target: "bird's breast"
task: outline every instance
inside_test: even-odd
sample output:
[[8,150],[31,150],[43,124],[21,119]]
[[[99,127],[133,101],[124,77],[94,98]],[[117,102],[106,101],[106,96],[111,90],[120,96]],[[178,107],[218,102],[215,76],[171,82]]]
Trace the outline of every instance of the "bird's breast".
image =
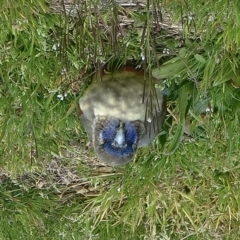
[[102,101],[96,102],[94,104],[94,115],[97,116],[112,116],[118,119],[129,121],[139,120],[139,119],[143,120],[145,116],[145,106],[143,102],[142,104],[142,96],[130,96],[132,95],[126,96],[122,96],[118,97],[113,94],[113,93],[109,92],[102,98]]
[[143,82],[137,80],[133,78],[125,79],[121,79],[115,78],[109,81],[97,82],[93,83],[89,88],[84,96],[79,100],[81,110],[82,110],[85,116],[89,119],[93,118],[95,116],[107,116],[129,121],[139,120],[143,120],[145,116],[145,105],[143,102]]

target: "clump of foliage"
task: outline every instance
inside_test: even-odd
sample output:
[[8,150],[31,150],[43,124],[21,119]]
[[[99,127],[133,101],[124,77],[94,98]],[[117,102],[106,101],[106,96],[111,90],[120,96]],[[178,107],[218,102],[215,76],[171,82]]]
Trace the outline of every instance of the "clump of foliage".
[[[59,14],[54,1],[48,2],[41,0],[31,1],[22,0],[18,1],[5,1],[1,6],[0,26],[1,30],[0,43],[0,170],[1,194],[0,207],[1,211],[0,232],[0,239],[184,239],[236,239],[239,234],[239,140],[239,122],[240,112],[238,107],[240,98],[239,83],[240,6],[238,2],[225,0],[208,2],[192,0],[188,1],[146,1],[146,7],[138,9],[120,6],[110,2],[107,7],[100,7],[102,2],[88,1],[84,3],[63,7],[63,0],[57,6],[64,11]],[[163,131],[153,145],[146,149],[141,149],[133,163],[107,171],[96,167],[92,150],[85,147],[87,140],[75,110],[76,91],[81,95],[89,84],[89,75],[104,64],[110,68],[122,65],[130,61],[141,65],[157,79],[163,81],[168,86],[170,93],[168,97],[168,114]]]

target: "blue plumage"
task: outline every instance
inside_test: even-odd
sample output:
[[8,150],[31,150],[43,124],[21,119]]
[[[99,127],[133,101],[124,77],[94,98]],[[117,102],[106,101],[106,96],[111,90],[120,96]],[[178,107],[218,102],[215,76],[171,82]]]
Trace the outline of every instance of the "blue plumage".
[[111,155],[116,157],[120,157],[129,156],[134,154],[135,146],[137,142],[137,133],[136,128],[134,124],[130,122],[125,123],[122,127],[123,127],[123,132],[125,141],[120,145],[116,144],[115,142],[115,138],[117,134],[118,130],[119,132],[120,122],[117,120],[110,119],[102,131],[100,135],[100,142],[102,142],[102,147],[105,151]]
[[100,136],[102,142],[111,141],[113,141],[115,137],[116,133],[116,130],[119,124],[119,121],[114,119],[110,120],[109,120],[106,125],[103,129]]
[[130,123],[126,123],[125,126],[126,136],[126,140],[127,144],[136,144],[137,140],[137,133],[135,125],[133,123],[129,122]]

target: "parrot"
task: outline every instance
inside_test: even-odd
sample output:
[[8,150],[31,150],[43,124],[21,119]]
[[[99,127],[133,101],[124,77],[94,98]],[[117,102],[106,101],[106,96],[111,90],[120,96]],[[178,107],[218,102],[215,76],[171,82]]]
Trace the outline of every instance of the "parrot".
[[151,143],[160,132],[166,115],[167,110],[166,97],[167,93],[166,88],[157,88],[151,82],[152,78],[142,69],[137,69],[130,66],[126,66],[112,72],[102,70],[93,77],[93,81],[77,102],[81,113],[81,122],[89,138],[92,142],[95,153],[98,159],[102,162],[110,166],[114,166],[126,164],[132,160],[136,154],[138,148],[145,147]]

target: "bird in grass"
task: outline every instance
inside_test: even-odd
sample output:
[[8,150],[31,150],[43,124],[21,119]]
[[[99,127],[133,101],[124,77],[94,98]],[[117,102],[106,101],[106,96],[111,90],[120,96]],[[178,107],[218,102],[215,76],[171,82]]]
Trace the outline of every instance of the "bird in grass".
[[166,115],[166,103],[165,90],[156,89],[151,83],[151,78],[145,74],[143,70],[138,70],[132,67],[125,67],[109,74],[102,69],[101,73],[95,76],[91,84],[83,95],[79,100],[79,107],[81,111],[81,117],[82,123],[89,137],[92,141],[95,152],[99,160],[110,166],[122,165],[132,160],[135,155],[138,148],[146,146],[152,142],[159,133]]

